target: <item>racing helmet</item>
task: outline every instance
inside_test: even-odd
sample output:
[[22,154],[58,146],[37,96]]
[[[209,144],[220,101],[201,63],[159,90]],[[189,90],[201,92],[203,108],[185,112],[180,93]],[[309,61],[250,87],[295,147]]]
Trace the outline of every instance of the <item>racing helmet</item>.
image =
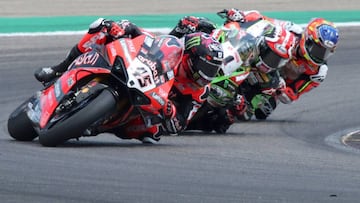
[[298,52],[311,66],[316,67],[320,65],[325,63],[328,58],[334,53],[338,42],[338,30],[333,23],[326,20],[322,18],[314,18],[309,22],[304,31],[300,39]]
[[199,24],[197,30],[198,28],[198,32],[204,32],[210,34],[215,28],[216,30],[216,24],[212,22],[212,21],[207,18],[203,17],[198,17],[199,21]]
[[256,60],[255,65],[261,72],[267,73],[271,71],[280,69],[282,67],[292,58],[292,54],[296,43],[296,36],[289,31],[279,26],[274,26],[264,31],[263,35],[257,39],[257,49],[256,49],[258,56]]
[[201,32],[197,32],[191,34],[185,35],[184,40],[185,48],[182,63],[187,76],[193,80],[197,85],[201,87],[205,86],[211,82],[216,76],[222,64],[223,58],[223,50],[221,44],[216,40],[208,34]]

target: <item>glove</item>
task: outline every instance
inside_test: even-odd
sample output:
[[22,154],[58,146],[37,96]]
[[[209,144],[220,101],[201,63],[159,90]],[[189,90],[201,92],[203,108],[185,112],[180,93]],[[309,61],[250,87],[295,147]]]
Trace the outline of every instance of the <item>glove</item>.
[[[125,35],[125,30],[122,25],[116,22],[109,20],[105,20],[104,19],[103,24],[106,28],[108,34],[115,39],[117,39]],[[126,22],[125,20],[124,22]]]
[[310,78],[313,82],[320,83],[324,81],[326,77],[328,69],[328,66],[325,64],[324,64],[320,66],[319,69],[318,73],[310,76]]
[[298,99],[298,95],[289,87],[286,87],[285,89],[281,91],[281,92],[278,96],[278,98],[282,103],[287,104],[291,103],[296,100]]
[[298,35],[302,34],[303,30],[303,28],[299,25],[289,21],[288,20],[285,24],[285,29]]
[[180,20],[175,29],[177,33],[178,32],[184,34],[189,34],[195,32],[197,28],[199,25],[199,18],[192,16],[186,16]]
[[228,10],[225,9],[224,12],[226,12],[226,17],[228,21],[239,22],[244,22],[245,18],[245,17],[244,13],[240,10],[235,8],[232,8]]

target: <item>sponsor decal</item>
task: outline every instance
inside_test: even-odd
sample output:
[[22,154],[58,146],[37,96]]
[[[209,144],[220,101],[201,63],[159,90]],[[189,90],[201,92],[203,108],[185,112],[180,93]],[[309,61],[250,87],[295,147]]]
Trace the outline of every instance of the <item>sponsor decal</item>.
[[84,64],[89,65],[94,65],[98,59],[99,58],[99,54],[96,52],[90,52],[86,53],[80,56],[76,59],[75,60],[73,63],[74,64],[77,66],[84,65]]
[[67,79],[67,84],[70,88],[74,83],[74,81],[72,77],[71,77]]
[[185,45],[185,49],[187,49],[187,50],[192,48],[192,47],[200,45],[201,40],[200,36],[195,36],[197,37],[194,37],[188,40]]
[[174,71],[170,70],[172,71],[168,71],[167,74],[167,78],[170,80],[174,78],[175,76],[174,75]]
[[246,79],[248,75],[249,74],[242,74],[235,77],[235,82],[238,82]]
[[110,54],[113,58],[114,57],[118,54],[117,53],[116,47],[115,49],[113,42],[112,45],[111,43],[109,47],[110,53]]
[[156,69],[157,64],[156,62],[151,60],[152,59],[148,59],[141,55],[138,55],[138,59],[143,63],[147,65],[149,68],[150,66],[151,71],[152,71],[155,83],[159,83],[160,79],[159,78],[159,74],[157,68]]
[[165,101],[164,100],[161,96],[154,92],[152,92],[151,95],[151,97],[155,99],[161,106],[164,106],[165,105]]
[[60,82],[56,82],[54,85],[54,89],[55,97],[58,98],[61,96],[61,91],[62,93],[61,89],[61,85]]
[[144,44],[146,44],[146,46],[151,47],[154,41],[154,38],[147,36],[146,37],[144,41]]
[[[149,72],[144,68],[146,67],[137,67],[135,71],[133,73],[134,77],[136,78],[139,83],[139,85],[143,88],[151,85],[152,83],[151,78]],[[130,85],[135,85],[135,83],[131,83],[131,81],[129,81],[130,83]]]
[[136,50],[132,40],[127,40],[126,43],[127,41],[127,46],[129,51],[133,53],[136,53]]

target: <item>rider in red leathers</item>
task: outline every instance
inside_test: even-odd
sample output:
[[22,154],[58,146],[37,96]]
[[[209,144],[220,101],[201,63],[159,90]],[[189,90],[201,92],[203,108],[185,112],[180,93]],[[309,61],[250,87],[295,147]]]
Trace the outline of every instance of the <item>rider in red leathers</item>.
[[[197,110],[205,100],[209,91],[209,84],[217,73],[221,65],[223,57],[223,52],[219,42],[209,35],[202,32],[198,32],[191,34],[186,34],[183,39],[184,51],[181,62],[175,72],[175,81],[169,97],[169,101],[165,104],[164,113],[165,118],[162,125],[155,125],[151,127],[146,127],[141,117],[137,117],[129,122],[126,126],[122,126],[111,132],[123,139],[138,139],[145,143],[155,143],[160,140],[160,136],[166,133],[171,134],[176,134],[184,130],[187,124]],[[144,33],[152,35],[134,24],[126,20],[118,22],[101,18],[91,24],[88,31],[76,45],[71,50],[67,56],[60,64],[50,67],[41,68],[35,71],[35,76],[40,82],[45,83],[50,82],[65,72],[74,59],[83,53],[90,51],[94,45],[101,45],[109,43],[119,38],[124,37],[134,38]],[[174,31],[172,35],[179,36],[184,34]]]
[[[327,71],[328,70],[327,61],[334,52],[338,42],[338,30],[333,23],[321,18],[316,18],[311,20],[304,29],[300,26],[289,21],[285,21],[271,18],[264,16],[259,12],[255,10],[246,11],[242,11],[233,7],[232,9],[226,9],[220,12],[226,18],[225,25],[230,22],[237,22],[241,23],[254,21],[262,19],[272,22],[283,27],[296,35],[297,39],[296,47],[293,54],[293,59],[282,68],[281,75],[285,80],[286,87],[278,90],[277,94],[270,97],[287,104],[297,100],[302,95],[320,85],[326,77]],[[262,117],[264,120],[271,112],[266,113]]]
[[51,81],[64,73],[67,69],[70,64],[80,55],[91,50],[93,45],[101,45],[109,43],[118,38],[123,37],[130,37],[134,38],[142,34],[142,30],[132,23],[126,20],[120,22],[116,22],[102,18],[99,18],[90,25],[88,31],[76,45],[72,47],[70,51],[62,62],[56,65],[49,67],[43,67],[36,70],[34,74],[35,78],[39,81],[43,83],[47,83]]
[[[121,138],[132,138],[141,139],[142,141],[154,143],[160,139],[160,135],[166,133],[172,135],[176,135],[185,130],[188,124],[192,118],[205,101],[209,93],[210,83],[216,75],[222,62],[223,56],[223,52],[219,42],[217,41],[209,35],[201,32],[197,32],[185,35],[183,40],[185,47],[184,55],[175,76],[175,81],[169,96],[171,103],[166,111],[169,119],[165,119],[164,127],[166,132],[164,132],[162,127],[156,126],[145,129],[143,125],[139,119],[128,126],[131,126],[125,130],[125,137]],[[140,123],[140,127],[134,130],[133,126]]]
[[317,87],[325,80],[328,70],[327,61],[335,52],[338,41],[338,31],[334,24],[322,18],[315,18],[308,23],[298,42],[298,47],[296,50],[295,58],[291,61],[283,68],[282,73],[287,86],[279,97],[279,100],[283,103],[290,103],[297,100],[302,95],[307,92],[308,92]]
[[[285,82],[279,80],[279,74],[278,69],[287,63],[292,56],[292,50],[295,44],[295,36],[293,34],[282,27],[267,21],[256,23],[262,19],[258,19],[246,24],[253,29],[258,29],[250,34],[256,38],[256,45],[238,52],[242,56],[249,55],[248,59],[244,60],[243,66],[250,66],[252,69],[254,74],[258,79],[262,78],[262,75],[267,75],[267,78],[261,83],[261,87],[255,87],[256,91],[261,88],[265,91],[269,91],[273,89],[282,87]],[[177,26],[169,33],[177,32],[177,36],[181,37],[181,34],[191,33],[200,30],[204,32],[210,33],[220,39],[223,33],[222,30],[216,30],[216,26],[207,19],[205,18],[190,16],[186,16],[179,20]],[[220,120],[214,120],[212,126],[208,128],[211,132],[212,127],[216,132],[225,132],[230,125],[234,122],[233,117],[238,115],[243,116],[246,111],[246,105],[244,97],[240,94],[234,98],[234,107],[227,110],[226,108],[216,108],[217,116]],[[262,31],[269,32],[263,36],[260,36]],[[198,128],[193,125],[189,128]],[[252,91],[250,97],[256,92]],[[268,106],[271,105],[267,101]],[[241,31],[247,30],[246,28]],[[232,23],[235,25],[238,23]]]
[[[243,28],[240,32],[248,32],[257,39],[256,46],[249,49],[252,49],[251,54],[247,54],[240,51],[239,55],[251,55],[251,59],[247,60],[250,63],[242,64],[242,66],[250,66],[252,70],[249,78],[253,78],[259,86],[252,84],[246,90],[239,92],[234,101],[234,106],[224,112],[220,111],[223,116],[218,116],[225,119],[214,122],[221,127],[215,127],[218,132],[223,132],[233,121],[232,117],[235,116],[241,119],[249,119],[249,116],[245,117],[244,115],[252,114],[259,115],[263,114],[262,111],[276,107],[276,103],[273,99],[269,102],[266,97],[258,97],[262,99],[259,103],[260,108],[247,111],[247,106],[243,91],[248,93],[245,94],[250,100],[259,93],[259,95],[263,91],[272,95],[275,89],[281,89],[285,83],[281,78],[278,70],[288,62],[292,56],[292,51],[295,44],[295,35],[284,28],[285,23],[281,24],[275,20],[269,21],[263,19],[256,15],[252,12],[248,14],[249,19],[248,23],[245,23],[242,12],[229,12],[233,20],[237,20],[236,22],[227,20],[225,23],[224,29],[232,30],[236,25],[235,30],[240,30],[240,23]],[[214,36],[221,32],[216,31],[216,26],[207,19],[193,16],[186,16],[179,20],[178,25],[172,31],[182,32],[183,34],[200,30],[209,33],[213,33]],[[264,36],[260,36],[263,32],[269,32]]]

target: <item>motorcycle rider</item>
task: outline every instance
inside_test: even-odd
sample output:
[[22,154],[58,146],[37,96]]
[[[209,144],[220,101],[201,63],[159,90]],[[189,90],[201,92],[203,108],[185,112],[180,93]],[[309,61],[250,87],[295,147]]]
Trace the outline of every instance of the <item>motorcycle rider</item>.
[[[263,98],[267,99],[276,105],[277,101],[287,104],[297,100],[303,94],[310,91],[321,84],[325,80],[328,70],[327,61],[335,52],[339,37],[338,30],[334,24],[322,18],[315,18],[310,21],[304,29],[299,25],[293,23],[293,22],[275,19],[263,15],[258,11],[254,10],[246,11],[242,11],[235,8],[225,9],[219,13],[223,15],[226,19],[225,24],[232,22],[237,22],[241,23],[255,21],[261,19],[267,20],[279,25],[295,34],[296,36],[296,47],[293,54],[293,59],[282,68],[281,75],[285,80],[285,86],[277,91],[275,95],[267,95]],[[258,111],[259,115],[259,119],[266,119],[275,108],[274,108],[269,111]]]
[[282,91],[278,98],[283,103],[287,104],[292,102],[298,100],[300,96],[319,86],[325,79],[328,71],[327,61],[335,52],[339,37],[338,30],[333,23],[321,18],[313,18],[307,25],[298,42],[298,45],[294,59],[287,64],[282,70],[282,74],[286,82],[287,87]]
[[[209,35],[202,32],[193,33],[185,35],[183,39],[184,45],[184,51],[181,62],[175,72],[175,81],[169,97],[170,100],[164,105],[164,115],[165,117],[163,125],[155,125],[150,127],[146,127],[141,117],[137,117],[129,122],[128,125],[120,127],[111,132],[119,137],[125,139],[138,139],[145,143],[155,143],[160,140],[160,136],[166,133],[171,134],[176,134],[185,129],[188,122],[206,99],[209,91],[209,84],[217,73],[222,63],[223,55],[223,51],[219,42]],[[109,43],[119,38],[124,37],[135,38],[143,33],[150,34],[129,21],[125,20],[118,22],[101,18],[91,24],[87,33],[83,37],[71,50],[67,56],[60,64],[50,67],[39,68],[35,73],[35,78],[44,83],[50,82],[67,70],[67,68],[76,57],[86,52],[91,50],[94,44],[100,45]]]
[[47,83],[62,75],[66,71],[68,67],[76,58],[82,54],[91,50],[93,46],[97,44],[101,45],[109,43],[120,37],[129,37],[133,38],[139,36],[143,31],[134,24],[129,21],[125,20],[118,22],[113,21],[102,18],[99,18],[90,24],[88,32],[83,36],[79,42],[75,45],[71,49],[64,60],[58,64],[50,67],[42,67],[36,70],[34,73],[35,78],[39,81],[43,83]]
[[[140,28],[131,22],[127,20],[125,20],[118,22],[102,18],[99,18],[90,25],[88,31],[76,45],[72,47],[72,48],[63,61],[56,65],[49,67],[42,67],[36,70],[34,74],[35,78],[39,81],[43,83],[47,83],[60,76],[65,71],[75,58],[83,53],[89,51],[94,44],[106,44],[120,37],[131,37],[133,38],[141,34],[146,31]],[[210,33],[213,28],[214,30],[216,26],[212,22],[205,18],[188,17],[183,19],[182,22],[187,25],[183,27],[176,26],[169,34],[180,38],[186,34],[192,33],[196,31],[201,31],[206,33]]]
[[[252,89],[258,89],[262,88],[263,91],[268,91],[271,89],[283,87],[284,82],[279,79],[279,68],[285,65],[290,59],[292,54],[292,50],[295,44],[295,36],[281,26],[277,26],[271,22],[263,21],[262,28],[259,28],[257,32],[264,31],[264,33],[269,32],[263,36],[257,38],[256,46],[249,47],[239,50],[241,56],[244,63],[242,66],[248,66],[252,67],[253,77],[257,80],[262,80],[261,87],[257,87]],[[213,33],[214,36],[218,35],[217,38],[222,38],[221,32],[215,31],[216,27],[208,19],[191,16],[185,16],[184,18],[180,19],[176,27],[171,32],[179,32],[183,34],[201,30],[209,33]],[[233,123],[233,116],[243,116],[246,111],[247,104],[246,106],[244,97],[240,95],[236,95],[234,103],[237,103],[233,107],[225,112],[223,111],[219,111],[222,116],[218,116],[221,120],[215,122],[213,126],[215,127],[217,132],[225,132],[229,126]],[[251,56],[251,58],[245,59],[245,56]],[[283,53],[279,46],[283,49],[285,53]],[[260,30],[263,28],[269,30]],[[251,97],[256,95],[252,93]],[[253,27],[257,28],[260,26],[255,26]],[[248,24],[247,26],[252,26]]]

